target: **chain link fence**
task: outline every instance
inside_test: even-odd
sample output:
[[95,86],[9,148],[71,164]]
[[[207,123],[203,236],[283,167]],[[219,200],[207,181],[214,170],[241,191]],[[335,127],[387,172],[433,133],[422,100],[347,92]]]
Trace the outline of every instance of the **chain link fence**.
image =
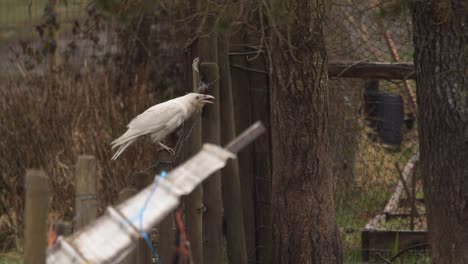
[[[418,137],[415,111],[411,106],[415,90],[415,81],[399,80],[374,80],[355,78],[332,78],[329,83],[332,94],[331,98],[334,129],[335,160],[334,171],[337,178],[336,193],[336,215],[343,243],[345,263],[375,262],[379,263],[405,260],[411,263],[429,263],[424,200],[420,177],[417,168],[418,148]],[[372,61],[381,62],[412,62],[413,51],[411,18],[401,1],[377,0],[335,0],[332,4],[326,30],[327,49],[330,61],[347,61],[356,63]],[[408,94],[408,88],[412,91],[413,95]]]

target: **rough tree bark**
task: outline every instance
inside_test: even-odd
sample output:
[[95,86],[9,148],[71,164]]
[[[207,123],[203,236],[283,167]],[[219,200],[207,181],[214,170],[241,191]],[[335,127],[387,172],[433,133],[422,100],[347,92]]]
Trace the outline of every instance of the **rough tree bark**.
[[468,263],[468,150],[468,6],[465,0],[424,1],[418,0],[415,4],[413,16],[416,76],[417,82],[417,94],[419,106],[419,129],[421,169],[427,209],[427,214],[433,263]]
[[269,36],[271,40],[269,50],[271,99],[272,165],[273,253],[275,263],[342,263],[341,244],[335,218],[333,194],[334,188],[334,178],[332,174],[331,149],[331,140],[329,130],[329,96],[327,84],[327,61],[323,33],[325,14],[324,0],[314,1],[293,0],[283,4],[275,0],[270,8],[269,23],[273,29]]

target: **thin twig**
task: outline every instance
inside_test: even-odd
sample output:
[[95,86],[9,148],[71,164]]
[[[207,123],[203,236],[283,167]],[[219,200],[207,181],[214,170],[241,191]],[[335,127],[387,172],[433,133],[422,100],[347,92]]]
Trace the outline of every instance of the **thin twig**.
[[252,51],[232,51],[228,53],[228,55],[233,56],[240,56],[247,55],[256,54],[264,52],[263,50],[256,50]]
[[231,67],[238,68],[243,70],[259,73],[268,75],[266,74],[269,74],[265,71],[260,70],[252,68],[247,67],[237,64],[230,64]]
[[175,153],[173,161],[174,165],[180,153],[184,142],[188,139],[193,130],[193,129],[197,124],[199,120],[197,117],[195,121],[189,130],[187,134],[188,135],[183,136],[184,123],[182,124],[181,131],[181,135],[178,140],[175,147]]
[[400,251],[394,256],[390,259],[391,263],[397,258],[403,254],[404,253],[408,251],[413,249],[423,247],[427,247],[431,245],[428,243],[420,243],[422,244],[417,244],[404,249]]
[[402,182],[403,187],[406,193],[408,198],[412,197],[410,191],[408,187],[402,171],[398,164],[398,162],[394,162],[396,163],[394,164],[401,182]]
[[377,254],[375,255],[382,259],[385,263],[390,264],[392,264],[392,262],[383,257],[380,253],[376,252],[375,254]]
[[368,58],[361,60],[354,63],[350,65],[344,69],[336,76],[334,77],[337,78],[341,77],[341,75],[343,75],[346,71],[355,66],[361,63],[365,62],[369,60]]

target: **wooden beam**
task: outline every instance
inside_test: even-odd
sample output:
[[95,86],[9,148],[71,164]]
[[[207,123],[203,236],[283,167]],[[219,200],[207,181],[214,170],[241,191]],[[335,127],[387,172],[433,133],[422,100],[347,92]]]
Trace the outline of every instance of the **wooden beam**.
[[415,79],[414,68],[414,63],[400,63],[378,62],[361,62],[329,62],[328,67],[328,73],[330,78],[336,78],[340,77],[345,78],[390,79],[402,80],[406,80]]
[[25,180],[25,189],[26,193],[25,202],[25,228],[24,233],[25,243],[24,264],[32,264],[34,263],[41,264],[45,263],[46,255],[47,241],[46,237],[47,231],[48,200],[49,198],[49,181],[47,176],[43,170],[27,170]]
[[92,156],[84,155],[78,157],[75,172],[75,217],[76,221],[75,226],[75,230],[78,230],[96,219],[98,214],[97,207],[97,160]]

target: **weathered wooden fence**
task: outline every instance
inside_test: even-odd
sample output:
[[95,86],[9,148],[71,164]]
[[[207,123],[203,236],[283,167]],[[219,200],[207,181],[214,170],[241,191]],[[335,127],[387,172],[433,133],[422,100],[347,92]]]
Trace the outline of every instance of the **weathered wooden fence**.
[[[264,127],[258,122],[232,141],[224,148],[211,144],[205,144],[201,151],[173,170],[166,176],[160,176],[151,184],[152,180],[147,174],[137,173],[131,176],[128,181],[128,186],[119,193],[120,204],[115,206],[109,206],[103,216],[97,218],[96,187],[96,172],[97,162],[92,156],[79,156],[76,171],[76,217],[75,233],[67,237],[59,236],[46,253],[47,243],[45,237],[47,231],[48,179],[44,171],[28,171],[26,175],[26,187],[25,236],[26,240],[25,263],[60,263],[151,263],[153,256],[150,249],[142,238],[161,222],[172,211],[178,206],[181,196],[189,194],[211,174],[225,166],[228,158],[235,158],[235,154],[264,131]],[[56,234],[67,235],[71,231],[68,224],[59,223],[54,225],[55,232],[49,232],[49,236]],[[159,243],[163,242],[168,237],[159,237]],[[56,239],[49,237],[49,241]]]

